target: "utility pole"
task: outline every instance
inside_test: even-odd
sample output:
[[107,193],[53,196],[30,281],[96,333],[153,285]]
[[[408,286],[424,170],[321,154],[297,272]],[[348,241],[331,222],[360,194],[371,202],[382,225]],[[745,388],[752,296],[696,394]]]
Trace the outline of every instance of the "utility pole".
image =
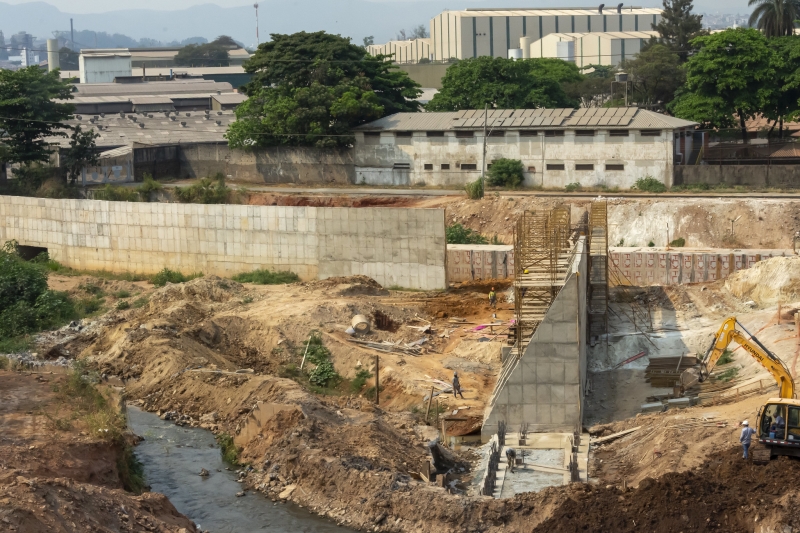
[[258,16],[258,12],[259,4],[255,2],[254,6],[256,14],[256,28],[257,44],[260,45],[259,26]]
[[74,51],[75,51],[74,30],[73,21],[72,17],[70,20],[71,36],[71,44],[70,48]]
[[488,102],[485,106],[485,115],[483,133],[482,163],[481,164],[481,174],[480,178],[481,182],[481,198],[485,197],[484,196],[485,182],[486,162],[487,140],[488,109]]
[[379,377],[379,356],[375,355],[375,379],[376,401],[376,405],[379,405],[380,380]]

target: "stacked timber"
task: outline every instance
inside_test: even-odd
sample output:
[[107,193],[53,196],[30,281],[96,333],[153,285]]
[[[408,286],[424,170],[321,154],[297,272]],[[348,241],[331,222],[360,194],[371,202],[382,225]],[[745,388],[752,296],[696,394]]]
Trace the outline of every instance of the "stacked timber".
[[686,370],[697,365],[698,363],[696,355],[692,354],[691,355],[658,357],[650,357],[650,361],[648,366],[645,371],[645,378],[653,387],[664,388],[674,387],[680,385],[680,378],[682,373]]

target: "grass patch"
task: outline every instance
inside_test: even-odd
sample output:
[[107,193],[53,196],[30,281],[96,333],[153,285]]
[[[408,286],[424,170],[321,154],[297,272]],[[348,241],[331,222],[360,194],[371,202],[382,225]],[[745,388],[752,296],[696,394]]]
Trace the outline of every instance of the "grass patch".
[[298,282],[301,279],[295,273],[288,271],[272,271],[268,269],[258,269],[253,271],[237,274],[230,279],[240,283],[248,283],[264,285],[277,284],[286,284]]
[[738,375],[739,371],[739,367],[735,367],[726,370],[718,375],[717,376],[717,380],[723,382],[728,382],[734,379]]
[[10,367],[10,361],[8,357],[4,356],[0,356],[0,370],[8,370]]
[[366,384],[366,381],[372,377],[372,375],[369,371],[365,369],[360,369],[356,374],[355,378],[351,381],[350,385],[351,391],[355,394],[359,394]]
[[33,341],[31,336],[27,335],[22,335],[12,338],[0,339],[0,353],[16,353],[28,351],[33,347]]
[[240,451],[238,447],[234,444],[234,440],[232,436],[226,433],[223,433],[217,436],[217,440],[220,446],[221,455],[223,460],[229,464],[236,466],[238,465],[238,458]]
[[183,203],[218,204],[227,203],[231,192],[230,188],[225,185],[224,174],[218,173],[212,178],[202,178],[199,183],[184,187],[175,187],[174,192],[179,201]]
[[464,187],[467,195],[469,199],[477,200],[483,197],[484,189],[483,184],[483,180],[480,178],[473,182],[468,182]]
[[448,244],[488,244],[488,239],[479,233],[463,226],[459,223],[454,223],[446,228],[446,239]]
[[105,293],[103,289],[98,285],[92,282],[84,284],[79,285],[79,289],[85,292],[94,296],[103,296]]
[[143,465],[136,457],[130,445],[125,445],[118,459],[117,464],[120,479],[124,488],[128,491],[138,495],[145,491],[146,485]]
[[116,308],[118,310],[126,310],[130,308],[131,307],[130,303],[126,300],[122,300],[118,302],[117,301]]
[[103,310],[103,305],[105,302],[102,298],[96,297],[83,298],[75,302],[75,309],[79,317],[82,318],[95,316]]
[[123,299],[128,298],[132,295],[131,294],[128,290],[119,290],[113,294],[114,297],[118,299]]
[[658,193],[663,193],[667,191],[666,185],[657,179],[651,176],[647,176],[638,179],[635,183],[635,189],[643,192]]
[[194,273],[189,275],[185,275],[180,272],[171,270],[166,267],[153,276],[150,280],[153,285],[157,287],[162,287],[169,283],[183,283],[202,276],[202,273]]
[[581,190],[582,188],[581,184],[576,182],[572,182],[574,183],[570,183],[565,186],[565,191],[568,192],[573,192]]
[[732,352],[730,351],[731,350],[725,349],[720,357],[717,362],[717,365],[724,365],[733,362]]
[[135,188],[106,184],[103,188],[97,189],[93,192],[92,198],[95,200],[111,201],[128,202],[138,202],[142,199],[139,193]]
[[144,307],[149,302],[149,298],[146,296],[142,296],[134,301],[132,305],[133,308],[138,309]]
[[[364,395],[367,399],[371,400],[375,400],[376,396],[376,387],[372,386],[365,391]],[[384,392],[384,388],[385,387],[381,386],[379,388],[380,392]]]
[[670,242],[670,246],[675,247],[684,247],[686,242],[684,238],[680,237]]

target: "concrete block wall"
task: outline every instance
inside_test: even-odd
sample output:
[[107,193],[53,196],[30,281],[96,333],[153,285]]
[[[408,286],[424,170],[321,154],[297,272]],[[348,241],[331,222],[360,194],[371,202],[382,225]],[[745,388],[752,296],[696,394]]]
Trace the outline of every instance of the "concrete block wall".
[[513,245],[469,245],[447,244],[447,277],[449,282],[460,282],[476,280],[514,278],[514,256]]
[[533,336],[521,358],[508,358],[484,413],[482,440],[487,441],[497,430],[498,421],[504,420],[509,431],[516,431],[521,423],[527,422],[532,432],[571,432],[582,423],[583,403],[583,393],[586,376],[586,334],[588,319],[586,312],[586,290],[588,263],[586,255],[582,253],[584,242],[582,238],[575,247],[575,260],[563,287],[549,309]]
[[305,280],[361,274],[371,277],[383,285],[432,290],[446,288],[444,209],[342,208],[106,202],[90,200],[63,200],[0,196],[0,242],[15,239],[23,245],[47,248],[52,258],[76,269],[154,273],[166,267],[184,272],[200,272],[225,276],[261,268],[293,271]]
[[661,248],[612,248],[610,252],[609,260],[619,274],[616,278],[612,275],[611,284],[640,286],[653,285],[672,285],[721,280],[738,270],[750,268],[759,261],[773,257],[788,256],[794,255],[793,251],[780,249],[764,250],[697,249],[675,248],[668,250]]

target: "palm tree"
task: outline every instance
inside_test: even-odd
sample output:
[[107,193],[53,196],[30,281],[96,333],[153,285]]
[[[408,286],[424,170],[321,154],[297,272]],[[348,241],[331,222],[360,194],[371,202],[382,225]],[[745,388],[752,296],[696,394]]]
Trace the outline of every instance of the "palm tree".
[[754,26],[764,33],[768,37],[773,37],[789,35],[793,35],[795,22],[800,16],[800,0],[749,0],[748,6],[757,6],[753,11],[749,20],[749,26]]

